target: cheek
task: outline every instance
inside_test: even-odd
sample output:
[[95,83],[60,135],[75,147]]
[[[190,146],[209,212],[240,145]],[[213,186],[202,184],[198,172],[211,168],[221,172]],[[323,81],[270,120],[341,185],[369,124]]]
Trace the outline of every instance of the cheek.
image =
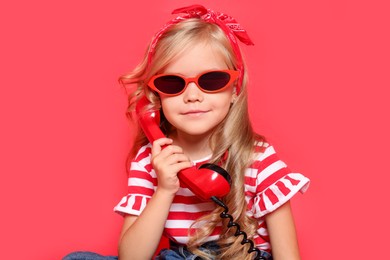
[[221,96],[215,99],[215,104],[217,105],[220,110],[224,111],[228,111],[230,108],[233,99],[231,95],[224,95],[226,96]]
[[222,121],[228,114],[230,110],[231,105],[230,98],[228,99],[219,99],[217,104],[216,102],[214,107],[215,115],[215,119],[218,121]]
[[176,109],[175,104],[176,104],[172,98],[161,98],[161,108],[165,116],[168,120],[170,119],[173,111],[177,111],[177,107]]

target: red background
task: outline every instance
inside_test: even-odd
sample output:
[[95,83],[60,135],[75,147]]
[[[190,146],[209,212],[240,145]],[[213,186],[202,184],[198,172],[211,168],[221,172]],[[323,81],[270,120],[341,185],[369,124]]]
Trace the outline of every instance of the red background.
[[[16,0],[0,4],[1,56],[0,98],[1,132],[0,139],[1,207],[2,259],[58,259],[73,250],[90,250],[105,254],[115,254],[122,218],[111,210],[126,192],[125,158],[130,144],[130,128],[125,117],[126,101],[123,89],[117,84],[118,76],[134,67],[141,58],[150,37],[170,18],[169,11],[195,2],[179,0],[139,1],[30,1]],[[250,111],[257,131],[267,136],[290,167],[307,175],[313,181],[305,196],[298,195],[293,202],[303,260],[339,259],[382,259],[388,252],[389,215],[385,201],[389,178],[389,105],[390,69],[389,8],[386,1],[329,0],[325,1],[299,0],[292,1],[218,0],[197,2],[231,14],[246,28],[256,45],[243,48],[248,61],[251,82]]]

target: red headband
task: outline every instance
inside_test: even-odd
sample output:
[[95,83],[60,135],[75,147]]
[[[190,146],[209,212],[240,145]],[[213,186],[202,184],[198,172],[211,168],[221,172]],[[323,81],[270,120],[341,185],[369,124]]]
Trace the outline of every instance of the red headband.
[[185,13],[179,16],[165,24],[157,33],[152,40],[148,55],[148,65],[150,65],[154,54],[156,45],[159,40],[164,32],[171,26],[180,22],[187,19],[194,18],[198,18],[210,23],[218,25],[224,32],[228,38],[232,46],[235,55],[237,59],[237,69],[239,72],[239,78],[237,86],[237,94],[239,93],[242,84],[244,71],[244,67],[241,53],[238,44],[237,39],[246,44],[247,45],[254,45],[247,33],[240,25],[235,19],[223,13],[213,11],[204,7],[200,5],[194,5],[186,7],[180,8],[173,11],[172,14]]

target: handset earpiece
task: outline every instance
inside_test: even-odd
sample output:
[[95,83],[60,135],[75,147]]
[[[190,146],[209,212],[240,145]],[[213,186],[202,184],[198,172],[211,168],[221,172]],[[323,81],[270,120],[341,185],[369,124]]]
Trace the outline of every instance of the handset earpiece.
[[155,140],[165,137],[159,126],[160,122],[160,111],[156,109],[151,109],[147,110],[147,106],[151,104],[149,100],[144,96],[138,100],[136,106],[135,111],[138,118],[138,121],[144,133],[150,142],[152,142]]

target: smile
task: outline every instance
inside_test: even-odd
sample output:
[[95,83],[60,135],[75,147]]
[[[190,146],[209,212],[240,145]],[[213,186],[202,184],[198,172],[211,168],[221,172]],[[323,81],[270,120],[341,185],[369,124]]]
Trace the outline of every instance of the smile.
[[192,116],[200,116],[207,113],[208,112],[210,111],[194,110],[190,110],[192,111],[188,111],[181,114],[183,115]]

